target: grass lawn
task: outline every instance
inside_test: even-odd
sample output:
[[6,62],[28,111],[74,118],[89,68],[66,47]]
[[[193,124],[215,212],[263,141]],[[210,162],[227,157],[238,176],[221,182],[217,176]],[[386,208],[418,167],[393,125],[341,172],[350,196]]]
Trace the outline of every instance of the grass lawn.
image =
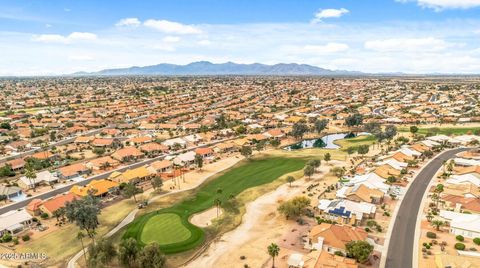
[[[52,266],[62,267],[62,265],[53,265],[68,261],[68,257],[72,256],[82,249],[79,241],[76,237],[80,229],[74,224],[68,224],[55,231],[38,238],[39,239],[33,239],[26,243],[22,243],[17,247],[17,252],[39,252],[46,253],[49,259],[48,259],[47,263]],[[129,212],[135,208],[135,203],[129,199],[128,200],[124,200],[102,209],[99,219],[100,224],[97,230],[97,238],[104,235],[113,228],[127,216]],[[91,239],[85,238],[85,244],[89,243]]]
[[[419,127],[419,129],[417,133],[418,134],[426,135],[428,133],[435,133],[443,135],[463,135],[469,133],[473,134],[477,131],[480,131],[480,127],[467,127],[463,126],[455,127],[457,126],[453,126],[451,127],[445,127],[425,128]],[[401,132],[410,132],[409,128],[405,127],[402,127],[398,129]]]
[[347,148],[352,147],[357,148],[358,146],[365,145],[372,145],[376,140],[375,136],[371,135],[363,135],[352,138],[343,139],[339,140],[333,142],[341,147],[344,152]]
[[191,231],[182,224],[180,216],[176,214],[172,213],[161,213],[150,218],[145,225],[142,232],[141,237],[142,242],[146,244],[153,242],[157,242],[161,245],[171,244],[174,243],[181,242],[187,239],[191,236]]
[[[229,200],[230,196],[237,196],[245,190],[257,186],[270,183],[284,174],[299,170],[303,168],[306,160],[301,158],[270,157],[272,158],[261,158],[242,161],[236,165],[213,178],[202,185],[191,195],[173,206],[143,215],[130,224],[122,238],[132,237],[143,243],[144,232],[159,232],[159,229],[148,230],[150,220],[157,215],[165,213],[174,214],[178,215],[182,224],[191,232],[191,236],[182,241],[164,245],[161,246],[163,252],[167,254],[182,252],[194,248],[202,243],[206,237],[204,231],[200,228],[191,224],[188,220],[192,214],[201,212],[214,206],[214,199],[219,198],[224,205]],[[159,227],[165,224],[168,225],[167,218],[161,218],[154,224]],[[217,193],[218,188],[222,190],[221,194]],[[153,239],[148,242],[156,241],[160,243],[158,240]]]

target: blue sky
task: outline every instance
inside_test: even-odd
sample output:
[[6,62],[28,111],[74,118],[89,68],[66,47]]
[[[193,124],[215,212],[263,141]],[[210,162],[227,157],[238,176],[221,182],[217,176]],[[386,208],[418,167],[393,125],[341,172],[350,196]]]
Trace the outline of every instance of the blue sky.
[[348,0],[296,1],[292,0],[222,1],[217,0],[133,1],[49,1],[1,0],[0,8],[0,75],[37,75],[67,73],[84,70],[93,71],[105,68],[150,65],[164,62],[182,64],[200,60],[219,62],[231,61],[243,63],[260,62],[270,64],[285,62],[305,63],[332,69],[358,70],[368,72],[391,72],[428,73],[432,72],[455,73],[480,73],[480,0]]

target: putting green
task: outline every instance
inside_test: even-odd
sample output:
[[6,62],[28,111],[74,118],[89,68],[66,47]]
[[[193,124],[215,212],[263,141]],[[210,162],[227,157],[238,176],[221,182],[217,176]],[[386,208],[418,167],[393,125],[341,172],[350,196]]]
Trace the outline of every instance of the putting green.
[[146,244],[153,242],[156,242],[162,245],[170,244],[175,243],[182,242],[190,238],[191,234],[190,230],[185,227],[182,223],[180,216],[176,214],[172,213],[162,213],[149,218],[143,229],[141,237],[142,242]]

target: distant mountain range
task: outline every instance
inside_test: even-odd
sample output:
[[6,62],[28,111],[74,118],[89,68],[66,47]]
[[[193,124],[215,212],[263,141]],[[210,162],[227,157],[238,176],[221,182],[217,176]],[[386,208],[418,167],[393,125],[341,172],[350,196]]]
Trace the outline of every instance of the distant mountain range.
[[161,75],[172,76],[195,75],[294,75],[317,76],[331,76],[354,75],[365,75],[365,73],[352,71],[335,70],[331,70],[305,64],[290,63],[290,64],[281,63],[273,65],[269,65],[256,63],[252,64],[239,64],[231,62],[217,64],[206,61],[201,61],[183,65],[179,65],[162,63],[162,64],[140,67],[135,66],[127,68],[107,69],[96,72],[79,72],[72,74],[76,76],[115,76],[138,75]]

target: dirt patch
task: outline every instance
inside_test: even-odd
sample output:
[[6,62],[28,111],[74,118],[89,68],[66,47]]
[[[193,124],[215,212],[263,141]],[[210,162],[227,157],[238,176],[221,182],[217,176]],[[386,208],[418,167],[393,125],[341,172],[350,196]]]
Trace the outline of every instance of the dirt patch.
[[195,225],[204,228],[202,227],[207,227],[211,225],[213,220],[215,219],[222,214],[223,214],[223,210],[218,210],[218,215],[217,212],[217,207],[213,207],[200,213],[195,214],[190,218],[190,222]]

